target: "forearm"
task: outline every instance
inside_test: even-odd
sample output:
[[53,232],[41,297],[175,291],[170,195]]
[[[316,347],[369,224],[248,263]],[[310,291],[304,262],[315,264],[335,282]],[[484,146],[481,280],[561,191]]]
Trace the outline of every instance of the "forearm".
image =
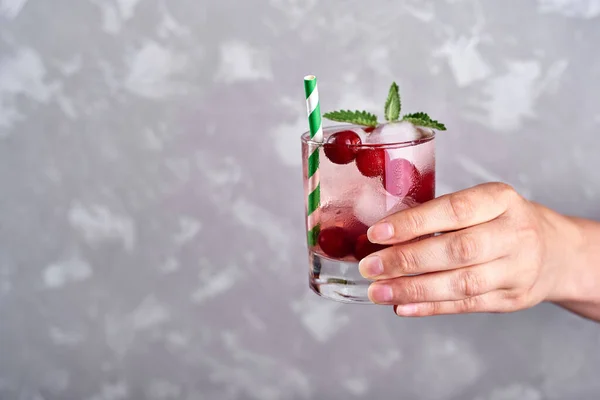
[[564,256],[561,278],[558,282],[555,294],[549,300],[581,316],[600,322],[600,223],[580,218],[568,217],[555,215],[549,218],[562,219],[560,231],[564,239],[558,244]]

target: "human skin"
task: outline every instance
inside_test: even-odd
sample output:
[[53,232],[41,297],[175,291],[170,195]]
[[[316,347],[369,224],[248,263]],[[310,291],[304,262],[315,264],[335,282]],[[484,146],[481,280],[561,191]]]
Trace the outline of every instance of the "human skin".
[[[441,197],[389,216],[368,229],[368,237],[371,242],[392,246],[371,255],[360,262],[359,269],[364,277],[373,281],[369,288],[369,298],[374,303],[394,306],[397,315],[407,317],[483,312],[500,313],[516,311],[532,307],[542,302],[552,302],[591,320],[600,321],[600,223],[584,219],[565,216],[522,197],[511,186],[501,183],[487,183]],[[426,235],[426,239],[413,240]]]

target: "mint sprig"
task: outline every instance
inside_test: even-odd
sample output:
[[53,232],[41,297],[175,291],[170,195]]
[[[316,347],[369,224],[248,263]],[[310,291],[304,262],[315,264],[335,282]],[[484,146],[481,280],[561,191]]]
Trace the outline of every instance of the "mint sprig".
[[[406,114],[400,119],[400,115],[402,104],[398,86],[394,81],[389,90],[384,109],[385,118],[387,122],[407,121],[417,126],[435,129],[445,132],[446,128],[444,124],[431,118],[428,114],[421,112]],[[376,115],[365,111],[359,111],[342,110],[325,113],[323,117],[330,120],[338,122],[342,122],[371,127],[376,127],[379,123]]]
[[402,120],[410,122],[414,125],[430,128],[436,129],[445,132],[446,128],[444,124],[432,119],[429,115],[423,112],[415,112],[417,113],[407,114],[403,116]]
[[369,113],[365,111],[360,111],[341,110],[323,114],[323,117],[337,122],[346,122],[359,125],[370,126],[376,127],[378,124],[376,115]]
[[385,105],[384,111],[386,120],[390,122],[397,121],[400,115],[401,107],[401,102],[399,92],[399,88],[397,84],[393,82],[390,88],[387,99]]

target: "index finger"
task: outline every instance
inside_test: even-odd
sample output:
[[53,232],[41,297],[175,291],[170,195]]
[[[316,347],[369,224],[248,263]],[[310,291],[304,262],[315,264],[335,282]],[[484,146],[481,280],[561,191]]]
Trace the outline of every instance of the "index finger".
[[490,221],[502,215],[516,196],[516,192],[508,185],[501,183],[486,183],[467,189],[439,197],[418,206],[401,211],[385,218],[369,228],[367,233],[369,241],[380,244],[390,244],[406,242],[425,235],[462,229]]

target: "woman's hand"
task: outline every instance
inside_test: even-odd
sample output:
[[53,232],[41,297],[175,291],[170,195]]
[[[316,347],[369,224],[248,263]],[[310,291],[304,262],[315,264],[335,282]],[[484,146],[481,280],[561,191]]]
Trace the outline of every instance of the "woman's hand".
[[[373,303],[395,305],[395,312],[401,316],[419,316],[479,312],[509,312],[531,307],[543,301],[558,301],[565,295],[562,283],[566,284],[565,271],[568,264],[574,260],[582,235],[576,224],[569,219],[524,199],[507,184],[489,183],[440,197],[421,205],[387,217],[370,228],[367,234],[371,242],[392,245],[360,261],[359,267],[362,276],[375,281],[369,288],[369,297]],[[416,241],[412,239],[440,232],[444,233]]]

